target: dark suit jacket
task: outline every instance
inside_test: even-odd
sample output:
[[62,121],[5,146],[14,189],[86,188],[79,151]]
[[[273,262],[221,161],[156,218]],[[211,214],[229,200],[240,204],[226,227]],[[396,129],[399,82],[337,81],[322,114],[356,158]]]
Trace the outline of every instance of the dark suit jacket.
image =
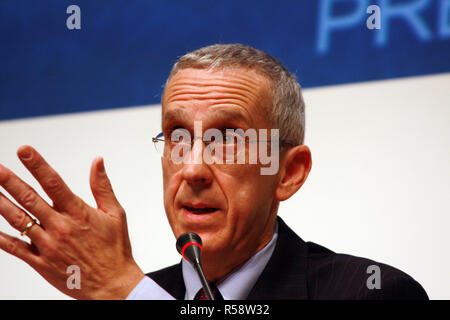
[[[312,242],[305,242],[298,236],[278,216],[278,237],[276,246],[268,263],[248,296],[248,300],[259,299],[263,300],[286,299],[414,299],[428,299],[426,292],[418,282],[405,273],[390,266],[367,259],[344,254],[339,254]],[[181,263],[161,270],[146,274],[177,299],[184,300],[185,288],[182,273]],[[371,264],[380,267],[380,289],[368,289],[367,280],[374,272],[368,273],[367,269]]]

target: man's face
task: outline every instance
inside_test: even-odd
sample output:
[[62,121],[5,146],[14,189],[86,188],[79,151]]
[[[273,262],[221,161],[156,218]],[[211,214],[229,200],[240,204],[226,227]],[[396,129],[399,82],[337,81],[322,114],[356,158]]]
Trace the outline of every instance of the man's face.
[[[176,164],[168,158],[162,158],[164,190],[164,205],[169,222],[176,238],[185,232],[191,231],[200,235],[203,241],[203,259],[222,257],[222,263],[231,265],[240,259],[247,259],[249,253],[253,254],[267,243],[272,236],[277,203],[274,199],[274,190],[278,181],[278,175],[260,175],[260,164],[214,164],[208,165],[204,161],[200,164]],[[185,128],[194,138],[194,121],[201,121],[203,132],[213,127],[220,130],[231,129],[261,129],[270,127],[265,111],[270,103],[268,92],[269,81],[263,76],[253,71],[237,68],[220,71],[209,71],[197,69],[185,69],[178,72],[168,83],[163,98],[163,119],[162,123],[165,139],[170,140],[172,131],[178,128]],[[192,152],[201,154],[204,146],[200,139],[196,139]]]

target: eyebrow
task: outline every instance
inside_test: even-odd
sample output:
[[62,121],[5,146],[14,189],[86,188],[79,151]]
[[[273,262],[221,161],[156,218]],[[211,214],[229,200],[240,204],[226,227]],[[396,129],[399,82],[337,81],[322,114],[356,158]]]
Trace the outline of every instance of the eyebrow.
[[184,119],[188,113],[187,113],[183,107],[176,107],[178,108],[173,108],[168,111],[164,112],[164,114],[162,120],[162,124],[176,121],[180,119]]

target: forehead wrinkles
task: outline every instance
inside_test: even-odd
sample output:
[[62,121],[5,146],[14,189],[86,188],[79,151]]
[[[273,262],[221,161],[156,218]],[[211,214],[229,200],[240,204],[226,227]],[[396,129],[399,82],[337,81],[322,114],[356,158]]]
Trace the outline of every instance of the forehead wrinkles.
[[[228,100],[231,102],[235,102],[239,101],[247,105],[257,102],[261,102],[266,84],[266,80],[261,76],[254,73],[248,74],[245,72],[229,74],[224,73],[221,75],[204,71],[196,76],[188,75],[180,75],[183,69],[170,81],[165,93],[164,102],[170,102],[196,100],[204,100],[215,99]],[[178,74],[181,77],[177,78]]]

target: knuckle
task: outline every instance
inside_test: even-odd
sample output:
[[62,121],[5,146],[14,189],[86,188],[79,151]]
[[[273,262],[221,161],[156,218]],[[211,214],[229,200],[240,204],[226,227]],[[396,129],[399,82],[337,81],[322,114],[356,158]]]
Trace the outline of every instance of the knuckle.
[[88,205],[81,199],[76,196],[75,196],[66,201],[67,209],[70,211],[74,218],[84,217],[87,213],[87,211]]
[[60,179],[57,177],[52,177],[48,179],[45,184],[46,187],[49,191],[54,192],[58,190],[60,188],[61,184]]
[[25,228],[25,220],[26,216],[24,214],[20,213],[14,216],[11,221],[11,226],[16,229],[21,229]]
[[54,226],[54,234],[55,240],[60,241],[62,241],[69,238],[71,234],[71,228],[67,225],[64,223],[59,223]]
[[35,206],[37,199],[35,192],[31,190],[28,190],[23,193],[22,198],[21,196],[22,201],[21,201],[24,206],[29,208]]
[[80,226],[84,228],[89,227],[91,223],[91,214],[84,209],[83,208],[82,213],[79,217]]
[[50,261],[55,259],[56,258],[58,254],[58,250],[53,245],[49,244],[47,244],[40,249],[42,255],[46,257]]
[[11,254],[15,255],[17,253],[19,245],[19,239],[15,238],[8,243],[7,247],[7,251]]
[[10,170],[3,169],[1,170],[0,171],[0,183],[5,184],[8,182],[11,176],[10,172],[8,171]]
[[108,180],[104,179],[103,179],[97,182],[97,189],[101,192],[108,192],[111,188],[111,186]]
[[33,171],[34,171],[38,170],[41,166],[41,161],[38,159],[33,158],[29,163],[28,161],[28,167]]

